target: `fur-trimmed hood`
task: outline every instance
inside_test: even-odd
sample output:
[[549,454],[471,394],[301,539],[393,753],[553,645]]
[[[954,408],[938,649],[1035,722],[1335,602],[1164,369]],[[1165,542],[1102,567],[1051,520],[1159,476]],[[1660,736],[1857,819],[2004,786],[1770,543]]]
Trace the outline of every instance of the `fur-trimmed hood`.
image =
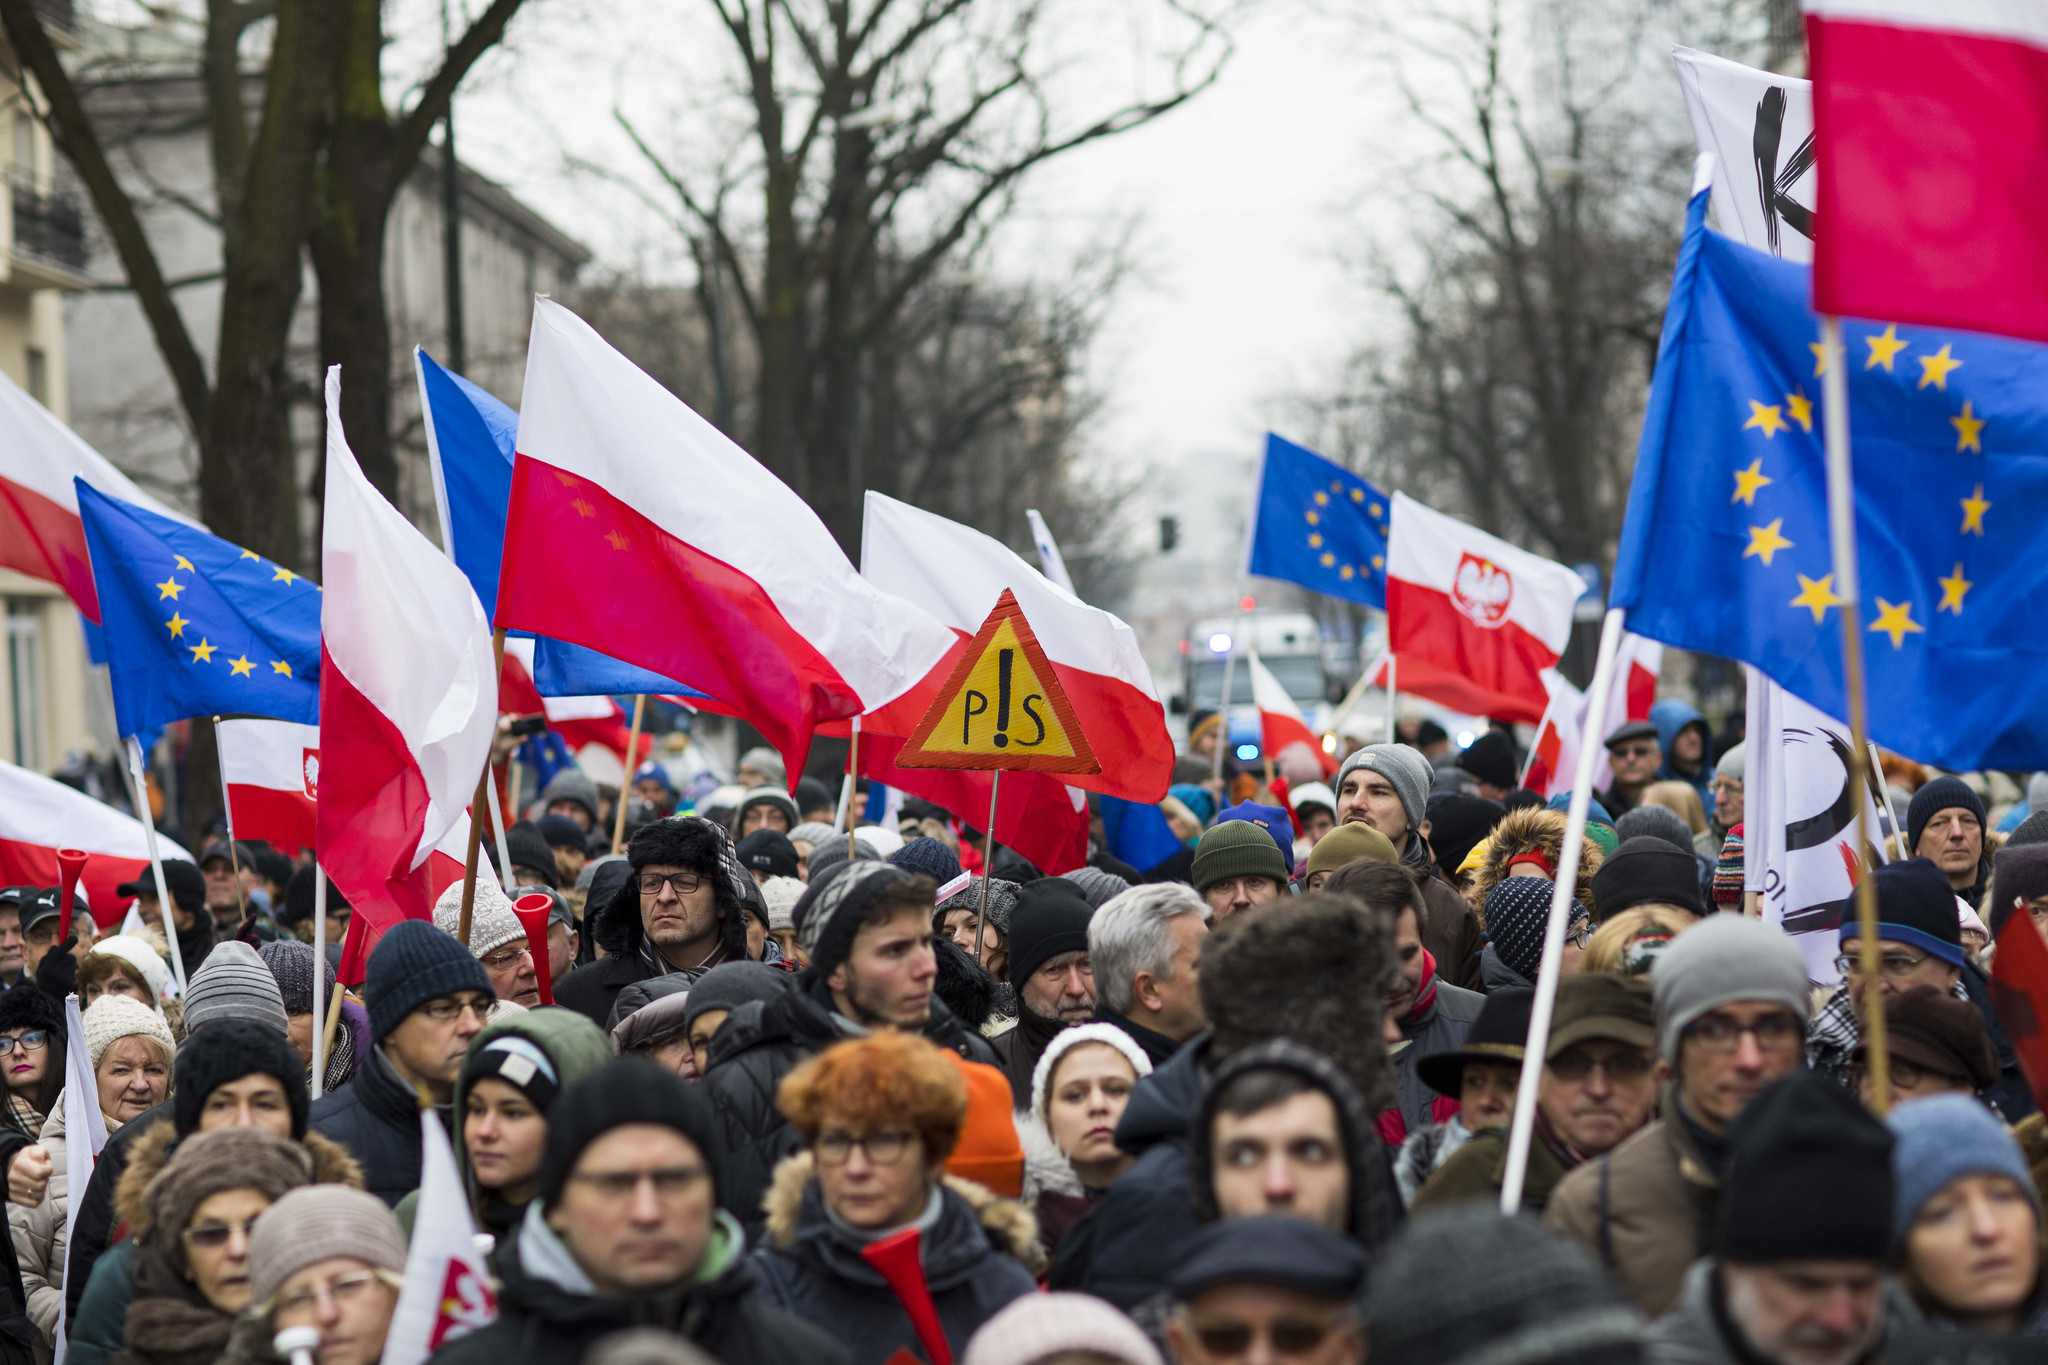
[[[1487,894],[1507,876],[1510,860],[1523,852],[1540,851],[1554,870],[1561,857],[1566,818],[1563,813],[1541,808],[1526,808],[1510,812],[1496,827],[1486,843],[1484,853],[1474,874],[1473,899],[1482,911]],[[1590,909],[1593,905],[1592,879],[1602,862],[1601,850],[1591,839],[1583,839],[1575,898]]]
[[[949,1175],[943,1179],[944,1192],[964,1202],[986,1235],[991,1246],[1022,1263],[1034,1276],[1046,1269],[1046,1257],[1039,1244],[1036,1218],[1024,1204],[998,1195],[975,1182]],[[806,1227],[806,1205],[822,1213],[822,1195],[805,1198],[814,1178],[812,1156],[803,1151],[778,1162],[764,1204],[768,1247],[785,1251],[793,1247]]]
[[1049,1193],[1080,1197],[1085,1190],[1070,1160],[1060,1149],[1044,1123],[1035,1113],[1019,1109],[1013,1116],[1016,1130],[1024,1155],[1024,1169],[1021,1198],[1026,1207],[1035,1207],[1041,1195]]
[[[740,868],[730,836],[720,825],[695,816],[671,816],[642,826],[628,841],[627,858],[634,871],[650,863],[663,863],[693,869],[712,878],[721,919],[720,935],[728,960],[746,959],[746,889],[752,879]],[[593,916],[586,911],[594,941],[615,956],[638,955],[644,934],[636,879],[629,875]]]
[[[168,1163],[179,1139],[174,1124],[167,1118],[158,1121],[134,1142],[114,1195],[115,1218],[133,1234],[140,1234],[151,1222],[143,1196],[150,1182]],[[310,1129],[301,1141],[313,1159],[313,1183],[334,1183],[362,1189],[364,1180],[360,1166],[345,1146]]]

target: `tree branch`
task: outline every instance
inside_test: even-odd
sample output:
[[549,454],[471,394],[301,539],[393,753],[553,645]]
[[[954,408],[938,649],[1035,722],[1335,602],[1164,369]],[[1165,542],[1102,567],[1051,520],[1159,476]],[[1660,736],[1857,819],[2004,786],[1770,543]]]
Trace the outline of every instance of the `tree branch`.
[[398,123],[392,146],[387,193],[393,194],[413,170],[433,124],[445,114],[457,87],[484,52],[501,41],[506,27],[524,0],[493,0],[489,7],[446,52],[441,67],[423,89],[417,103]]

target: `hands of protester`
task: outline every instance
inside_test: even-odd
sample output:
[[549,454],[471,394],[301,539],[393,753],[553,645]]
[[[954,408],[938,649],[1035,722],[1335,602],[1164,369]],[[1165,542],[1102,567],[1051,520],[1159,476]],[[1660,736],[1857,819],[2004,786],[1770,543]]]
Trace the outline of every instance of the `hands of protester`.
[[8,1165],[8,1202],[32,1208],[43,1202],[53,1166],[46,1148],[42,1144],[32,1144],[21,1149]]
[[74,932],[52,947],[44,956],[38,965],[34,978],[37,986],[61,1003],[64,997],[76,991],[77,958],[74,952],[78,942],[78,935]]

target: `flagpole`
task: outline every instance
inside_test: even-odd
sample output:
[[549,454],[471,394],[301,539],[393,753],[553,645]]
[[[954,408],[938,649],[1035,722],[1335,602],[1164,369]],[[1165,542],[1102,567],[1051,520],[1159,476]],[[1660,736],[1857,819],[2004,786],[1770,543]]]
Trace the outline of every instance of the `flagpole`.
[[220,715],[211,716],[216,748],[216,766],[219,771],[223,801],[223,814],[226,824],[238,904],[243,920],[247,919],[248,913],[245,893],[240,878],[238,847],[234,830],[231,802],[224,764],[219,761],[220,745]]
[[[1212,778],[1221,786],[1225,750],[1229,747],[1230,731],[1230,710],[1234,684],[1235,662],[1246,614],[1241,601],[1230,646],[1226,653],[1223,687],[1218,709],[1219,731],[1212,765]],[[1220,790],[1217,797],[1219,809],[1228,803]]]
[[[1582,741],[1577,760],[1536,984],[1502,1181],[1500,1209],[1507,1217],[1519,1214],[1538,1101],[1537,1096],[1546,1055],[1562,961],[1565,934],[1576,885],[1590,801],[1595,747]],[[1594,674],[1588,691],[1589,715],[1603,715],[1614,680],[1616,658],[1623,633],[1623,608],[1612,607],[1605,613]]]
[[[147,848],[158,896],[160,916],[169,951],[174,978],[182,996],[187,984],[181,950],[177,936],[172,902],[165,880],[154,822],[148,805],[142,753],[137,736],[126,736],[130,774],[133,785],[137,811],[145,830]],[[197,913],[207,913],[203,906]]]
[[855,837],[854,832],[856,821],[853,809],[853,800],[856,782],[858,745],[862,718],[857,715],[852,718],[850,728],[850,742],[847,771],[842,786],[840,817],[846,831],[848,861],[854,859]]
[[1387,743],[1398,743],[1398,710],[1396,684],[1396,657],[1390,650],[1387,654],[1386,688],[1387,692]]
[[983,965],[982,949],[993,871],[994,852],[996,845],[995,826],[1001,769],[992,770],[991,799],[986,833],[983,878],[975,935],[974,958],[977,965]]
[[313,916],[313,952],[312,1029],[313,1051],[310,1085],[311,1098],[317,1101],[323,1094],[324,1065],[327,1052],[325,1032],[326,1013],[320,984],[325,969],[326,909],[326,879],[315,856],[315,900]]
[[637,747],[643,721],[646,695],[636,694],[624,767],[626,779],[622,782],[615,813],[612,847],[614,854],[623,852],[627,801],[637,763]]
[[[1843,635],[1843,678],[1850,731],[1850,780],[1859,797],[1856,806],[1857,857],[1870,844],[1867,702],[1860,605],[1860,591],[1845,356],[1839,319],[1831,314],[1821,317],[1822,368],[1829,533]],[[1867,873],[1858,876],[1855,889],[1863,995],[1863,1040],[1873,1095],[1872,1108],[1881,1119],[1889,1108],[1889,1067],[1882,993],[1876,987],[1879,965],[1876,883]]]
[[[488,753],[470,809],[471,816],[457,937],[467,949],[470,944],[470,935],[481,838],[481,824],[478,818],[488,803],[492,774]],[[501,677],[506,629],[500,625],[493,633],[494,665],[494,683]],[[509,866],[503,871],[509,876]]]
[[495,764],[487,761],[486,769],[488,805],[493,826],[500,867],[503,869],[505,882],[509,886],[512,880],[506,824],[500,805],[495,774]]

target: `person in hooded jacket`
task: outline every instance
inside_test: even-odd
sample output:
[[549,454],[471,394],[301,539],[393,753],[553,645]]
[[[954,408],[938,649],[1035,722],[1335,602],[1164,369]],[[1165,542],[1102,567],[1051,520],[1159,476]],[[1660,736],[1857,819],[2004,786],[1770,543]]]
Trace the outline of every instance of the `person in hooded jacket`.
[[[550,1115],[555,1101],[567,1086],[614,1059],[609,1038],[574,1011],[544,1007],[500,1019],[473,1037],[453,1093],[452,1112],[461,1125],[453,1155],[466,1187],[478,1230],[501,1240],[513,1232],[537,1188]],[[415,1190],[398,1203],[395,1214],[410,1238],[419,1195]]]
[[551,814],[559,814],[574,820],[587,833],[600,827],[602,816],[602,799],[595,782],[572,765],[559,771],[545,784],[535,805],[534,818]]
[[434,1365],[548,1365],[580,1359],[596,1341],[628,1327],[657,1327],[678,1333],[725,1365],[845,1365],[849,1355],[840,1342],[767,1301],[746,1258],[746,1237],[735,1220],[718,1207],[720,1175],[712,1119],[699,1089],[644,1060],[622,1057],[565,1088],[552,1112],[536,1195],[489,1262],[499,1282],[497,1320],[437,1350]]
[[1132,1158],[1115,1147],[1113,1134],[1138,1080],[1152,1073],[1152,1061],[1127,1033],[1113,1025],[1097,1022],[1062,1031],[1041,1055],[1033,1077],[1028,1110],[1018,1110],[1014,1121],[1025,1156],[1023,1198],[1038,1222],[1041,1246],[1053,1254],[1064,1232],[1100,1202],[1109,1187],[1131,1166]]
[[631,872],[608,899],[599,903],[594,882],[584,921],[606,955],[571,972],[554,991],[557,1004],[580,1012],[600,1027],[606,1027],[620,990],[629,984],[676,972],[698,974],[720,963],[748,959],[746,901],[752,879],[739,865],[731,837],[717,823],[694,816],[674,816],[642,826],[628,841],[626,856]]
[[1656,726],[1663,760],[1655,775],[1657,779],[1683,781],[1697,792],[1705,809],[1712,809],[1714,804],[1712,785],[1715,768],[1712,760],[1711,735],[1706,720],[1696,707],[1680,699],[1668,698],[1651,705],[1647,718]]
[[885,1028],[913,1031],[971,1061],[997,1066],[996,1053],[982,1037],[960,1023],[935,992],[937,961],[930,943],[935,887],[929,878],[884,862],[863,859],[839,863],[814,879],[792,912],[798,943],[808,966],[779,998],[742,1004],[727,1016],[712,1039],[702,1083],[720,1126],[721,1206],[755,1229],[776,1163],[800,1149],[800,1139],[776,1104],[777,1087],[800,1061],[839,1039]]
[[841,1042],[803,1063],[782,1082],[778,1101],[806,1148],[779,1165],[768,1200],[768,1243],[753,1259],[765,1298],[850,1343],[856,1365],[881,1365],[902,1349],[935,1359],[939,1345],[922,1339],[902,1300],[867,1254],[869,1246],[904,1229],[917,1229],[918,1261],[949,1352],[960,1353],[976,1330],[1007,1303],[1036,1291],[1035,1272],[1041,1263],[1034,1219],[1021,1205],[971,1182],[947,1178],[944,1164],[961,1137],[968,1097],[959,1071],[935,1046],[911,1034],[888,1032]]

